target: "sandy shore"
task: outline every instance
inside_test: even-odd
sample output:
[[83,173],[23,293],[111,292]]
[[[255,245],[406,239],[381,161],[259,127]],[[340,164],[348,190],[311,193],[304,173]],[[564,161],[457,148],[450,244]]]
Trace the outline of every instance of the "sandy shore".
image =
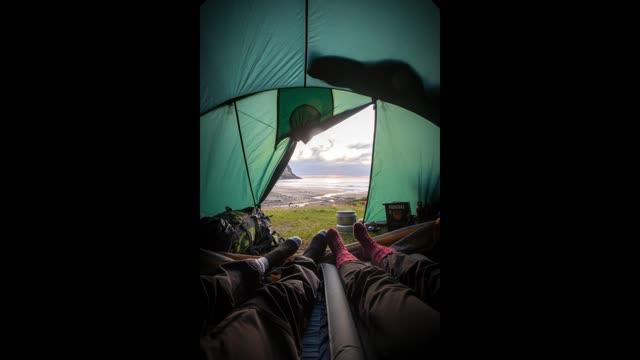
[[276,185],[262,204],[262,209],[279,208],[300,207],[318,205],[331,205],[344,203],[348,203],[354,200],[367,196],[367,192],[358,192],[354,191],[348,192],[339,189],[313,188],[280,187]]

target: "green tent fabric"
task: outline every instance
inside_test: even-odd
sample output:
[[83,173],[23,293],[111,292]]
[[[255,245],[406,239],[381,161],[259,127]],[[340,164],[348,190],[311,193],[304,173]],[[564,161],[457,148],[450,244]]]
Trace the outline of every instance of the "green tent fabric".
[[[200,5],[200,170],[201,216],[213,216],[228,207],[237,209],[260,204],[268,194],[288,162],[298,140],[304,141],[376,102],[376,124],[369,199],[365,215],[365,221],[384,221],[384,202],[409,201],[414,209],[417,201],[439,200],[439,128],[424,113],[398,106],[404,99],[413,97],[413,93],[400,93],[391,102],[383,89],[407,82],[406,75],[392,77],[362,91],[354,91],[356,85],[331,84],[308,74],[310,66],[317,58],[336,57],[347,59],[348,64],[364,64],[386,62],[401,68],[424,89],[440,88],[439,8],[431,1],[351,0],[274,0],[268,1],[240,0],[208,1]],[[367,84],[376,78],[361,77],[357,81]],[[424,105],[419,95],[412,102]]]
[[[283,89],[279,91],[278,106],[279,109],[278,116],[279,123],[277,140],[281,140],[291,132],[292,126],[303,127],[310,121],[318,121],[325,120],[333,114],[333,99],[330,89],[322,88],[310,88],[305,91],[302,91],[295,89]],[[300,111],[296,111],[301,106]]]
[[200,113],[204,114],[220,104],[235,98],[267,90],[294,87],[333,87],[306,74],[306,69],[311,60],[320,56],[340,56],[364,62],[392,59],[406,63],[415,70],[427,86],[438,86],[440,82],[440,50],[439,39],[440,15],[438,7],[430,1],[418,0],[348,0],[274,0],[266,1],[244,0],[207,0],[200,7]]
[[278,91],[269,91],[244,99],[237,102],[238,113],[240,125],[244,146],[251,183],[256,201],[260,199],[267,187],[273,173],[291,144],[289,140],[277,142],[275,141],[276,129],[276,100]]
[[[218,107],[201,117],[200,130],[200,200],[201,216],[211,216],[224,211],[227,206],[236,209],[259,205],[277,180],[288,161],[296,144],[291,137],[291,124],[300,121],[301,125],[297,131],[301,134],[321,132],[361,110],[372,103],[372,98],[337,90],[314,88],[290,88],[261,92]],[[320,116],[314,121],[307,121],[295,110],[305,106],[317,109]]]
[[[202,117],[200,129],[200,182],[201,216],[204,216],[224,211],[224,205],[233,208],[244,208],[249,204],[253,204],[253,199],[247,173],[245,169],[241,143],[235,113],[233,106],[224,106],[215,111],[213,111]],[[224,204],[221,211],[217,204]]]
[[426,203],[434,201],[439,195],[440,161],[440,129],[432,123],[419,116],[400,107],[380,101],[376,105],[376,124],[371,177],[369,194],[364,218],[365,222],[376,221],[382,221],[386,219],[384,204],[396,201],[409,202],[414,216],[418,200]]
[[208,0],[200,6],[200,106],[201,114],[230,99],[266,90],[304,85],[305,45],[305,1],[285,1],[281,0],[267,1],[238,0],[218,1]]
[[[419,0],[309,0],[309,60],[314,56],[323,55],[339,56],[365,62],[391,58],[405,62],[412,66],[428,86],[436,86],[440,84],[440,47],[439,43],[440,11],[431,1]],[[328,86],[323,82],[307,75],[307,86]]]

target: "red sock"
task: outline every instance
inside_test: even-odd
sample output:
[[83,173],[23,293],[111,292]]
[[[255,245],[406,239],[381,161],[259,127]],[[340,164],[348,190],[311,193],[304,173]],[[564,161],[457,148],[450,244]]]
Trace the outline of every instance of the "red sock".
[[377,244],[369,235],[364,224],[360,223],[355,223],[353,227],[353,232],[354,236],[358,241],[361,245],[363,250],[363,257],[366,259],[370,259],[374,265],[379,266],[384,257],[389,254],[395,252],[395,249],[394,249]]
[[360,261],[347,250],[339,233],[334,229],[329,229],[326,236],[327,242],[332,251],[336,256],[336,267],[339,268],[344,263],[348,261]]

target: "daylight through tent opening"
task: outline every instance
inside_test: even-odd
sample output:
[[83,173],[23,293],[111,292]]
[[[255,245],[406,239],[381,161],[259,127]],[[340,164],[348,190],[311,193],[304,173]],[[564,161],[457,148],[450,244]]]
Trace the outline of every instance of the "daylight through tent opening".
[[413,210],[419,201],[428,204],[439,204],[440,190],[439,109],[440,77],[439,6],[435,2],[412,0],[398,2],[378,0],[279,0],[266,2],[238,1],[203,1],[200,7],[200,168],[201,216],[212,216],[229,208],[236,209],[260,205],[269,193],[290,159],[298,141],[306,142],[317,133],[328,129],[375,102],[375,129],[365,221],[384,221],[384,203],[396,201],[408,202]]
[[[244,97],[227,105],[220,106],[201,117],[201,216],[212,216],[224,211],[227,207],[240,209],[250,206],[260,206],[286,166],[298,140],[309,141],[311,131],[323,131],[345,120],[373,103],[370,97],[338,89],[300,88],[290,88],[267,91]],[[366,222],[383,221],[385,217],[383,204],[395,201],[409,202],[414,209],[418,201],[431,202],[439,198],[439,127],[422,117],[401,107],[378,100],[374,103],[375,121],[369,188],[364,218]],[[221,169],[235,177],[218,176]],[[234,123],[237,132],[232,131],[233,126],[224,122]],[[220,132],[228,134],[222,138],[218,137]],[[216,155],[227,153],[229,158]],[[233,105],[233,111],[226,110]]]
[[[440,131],[440,1],[406,0],[224,0],[220,1],[200,0],[200,58],[200,301],[202,317],[200,344],[203,357],[220,358],[230,354],[240,358],[253,358],[271,354],[278,358],[328,359],[341,358],[365,359],[410,357],[414,353],[437,359],[440,349],[439,285]],[[312,168],[321,180],[295,177],[287,168],[292,158],[297,166]],[[268,294],[272,304],[252,300],[255,294]],[[399,285],[407,274],[421,283]],[[383,287],[386,295],[372,307],[371,296],[378,298]],[[328,168],[350,171],[354,174],[328,173]],[[251,334],[252,346],[247,346],[242,334]],[[305,151],[296,152],[298,141],[305,143]],[[241,304],[257,305],[249,314]],[[416,331],[396,331],[391,337],[388,329],[404,329]],[[375,325],[366,321],[373,317],[382,321]],[[365,284],[360,279],[379,279]],[[352,123],[344,122],[359,113]]]

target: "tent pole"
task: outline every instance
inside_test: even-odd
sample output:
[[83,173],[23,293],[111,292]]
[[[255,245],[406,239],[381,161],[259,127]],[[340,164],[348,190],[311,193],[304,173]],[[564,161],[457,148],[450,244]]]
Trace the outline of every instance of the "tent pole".
[[370,197],[371,183],[373,171],[374,162],[375,146],[376,141],[377,123],[377,99],[372,98],[374,113],[374,132],[372,146],[372,156],[370,170],[369,185],[367,195],[367,206],[366,204],[363,217],[363,221],[366,222],[366,215],[370,202]]
[[308,43],[308,0],[306,0],[305,3],[305,51],[304,68],[303,72],[304,80],[304,87],[308,86],[307,85],[307,65]]
[[252,188],[252,184],[248,167],[246,156],[241,129],[239,119],[238,111],[236,102],[234,102],[234,107],[236,115],[237,122],[239,135],[240,136],[241,146],[243,154],[246,171],[249,182],[249,185],[251,192],[254,208],[257,207],[255,199],[255,196]]

